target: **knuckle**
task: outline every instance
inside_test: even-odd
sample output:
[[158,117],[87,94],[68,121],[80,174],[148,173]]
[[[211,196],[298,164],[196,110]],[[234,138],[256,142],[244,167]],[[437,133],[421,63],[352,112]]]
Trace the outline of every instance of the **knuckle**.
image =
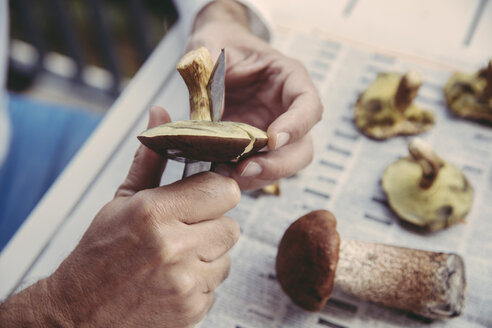
[[129,225],[129,234],[135,239],[135,243],[146,249],[152,248],[158,250],[160,245],[160,234],[159,215],[152,201],[137,193],[131,200],[128,207],[125,208],[125,223]]
[[231,258],[229,254],[226,255],[227,266],[225,270],[224,269],[224,274],[221,282],[223,282],[229,275],[232,263],[232,262]]
[[172,208],[170,208],[169,204],[174,203],[160,198],[154,193],[150,190],[143,190],[134,195],[132,199],[133,203],[135,220],[134,221],[138,224],[142,224],[145,226],[154,228],[158,229],[161,223],[167,221],[171,218],[168,214],[172,212]]
[[180,248],[179,243],[172,240],[171,239],[173,238],[168,236],[160,242],[160,257],[161,263],[170,264],[175,263],[179,260],[180,254]]
[[234,220],[230,218],[226,218],[227,221],[220,221],[220,225],[217,229],[215,234],[216,240],[217,245],[222,249],[228,250],[232,248],[238,240],[240,233],[238,224]]
[[231,257],[229,254],[225,254],[224,257],[224,266],[222,270],[222,274],[220,279],[220,283],[221,283],[228,277],[232,263]]
[[134,195],[133,200],[134,215],[138,218],[137,222],[149,223],[149,221],[155,219],[155,208],[154,203],[152,199],[148,193],[144,191],[141,191]]
[[192,298],[197,287],[197,283],[195,279],[189,274],[180,270],[170,270],[166,276],[167,292],[178,297],[182,300],[183,305],[188,303],[187,300]]
[[231,247],[239,240],[240,236],[240,228],[238,222],[231,218],[228,218],[229,226],[227,233],[228,241],[228,245],[231,245]]
[[169,264],[173,264],[178,262],[181,260],[181,256],[183,252],[185,240],[182,238],[180,238],[180,234],[177,234],[174,228],[171,233],[167,233],[161,236],[160,247],[160,255],[161,263]]

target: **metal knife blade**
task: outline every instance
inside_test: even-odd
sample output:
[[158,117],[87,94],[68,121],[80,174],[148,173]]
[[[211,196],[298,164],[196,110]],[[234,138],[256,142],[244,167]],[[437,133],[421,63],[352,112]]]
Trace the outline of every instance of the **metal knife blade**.
[[210,100],[211,111],[212,121],[216,122],[221,120],[222,115],[224,106],[225,84],[225,49],[222,49],[217,61],[215,64],[208,83],[207,88]]
[[[218,59],[215,64],[208,82],[207,87],[210,103],[212,120],[215,122],[220,121],[223,112],[225,91],[225,49],[222,49]],[[210,170],[211,166],[210,162],[198,161],[200,162],[187,162],[185,165],[182,178],[185,178],[198,173]]]

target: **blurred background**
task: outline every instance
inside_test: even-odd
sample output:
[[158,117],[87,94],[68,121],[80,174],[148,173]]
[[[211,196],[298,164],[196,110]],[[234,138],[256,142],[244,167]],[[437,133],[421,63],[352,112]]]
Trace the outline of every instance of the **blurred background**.
[[171,0],[10,0],[10,18],[11,34],[8,86],[10,91],[24,94],[33,98],[63,105],[68,105],[104,113],[110,106],[158,43],[177,19],[177,13]]
[[[10,68],[8,86],[11,91],[20,92],[38,99],[91,110],[102,113],[108,109],[157,44],[178,18],[172,0],[10,0],[11,37],[10,52]],[[332,0],[328,2],[316,0],[264,0],[277,26],[286,26],[307,31],[320,30],[336,37],[377,46],[404,53],[420,56],[464,70],[475,70],[488,61],[492,52],[490,33],[492,29],[492,0],[399,0],[390,2],[382,0]]]

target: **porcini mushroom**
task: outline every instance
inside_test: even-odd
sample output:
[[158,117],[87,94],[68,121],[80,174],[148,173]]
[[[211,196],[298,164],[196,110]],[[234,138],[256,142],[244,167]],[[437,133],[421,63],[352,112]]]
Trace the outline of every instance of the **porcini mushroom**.
[[274,182],[276,183],[273,183],[263,187],[261,190],[264,194],[279,196],[281,193],[280,185],[279,182]]
[[488,66],[483,68],[472,74],[457,72],[452,75],[446,84],[444,91],[448,107],[452,113],[460,117],[473,120],[492,125],[492,59],[488,62]]
[[428,144],[421,139],[415,138],[408,145],[410,156],[399,159],[388,166],[383,175],[382,182],[382,187],[387,197],[390,207],[401,219],[421,228],[434,231],[447,227],[462,221],[470,210],[473,198],[473,189],[464,174],[457,168],[439,158]]
[[186,54],[177,64],[177,68],[189,90],[190,104],[190,114],[191,120],[168,123],[144,131],[138,137],[141,143],[158,153],[169,158],[184,161],[226,162],[238,159],[243,156],[253,154],[265,146],[268,140],[265,132],[257,128],[244,123],[221,121],[212,121],[211,104],[214,99],[210,93],[209,82],[213,69],[213,62],[207,49],[203,47]]
[[238,158],[246,154],[255,153],[266,145],[266,134],[261,130],[243,123],[233,122],[189,121],[178,121],[165,124],[145,131],[138,136],[139,140],[145,145],[156,152],[171,158],[179,160],[183,159],[200,161],[221,162],[227,162]]
[[309,311],[320,311],[328,300],[335,285],[342,290],[359,298],[387,306],[406,310],[428,318],[439,319],[457,316],[462,312],[464,301],[464,293],[466,285],[464,264],[462,259],[458,254],[434,252],[352,240],[341,240],[336,229],[336,220],[331,212],[324,210],[316,210],[298,219],[286,230],[279,244],[276,262],[277,277],[282,288],[295,304]]
[[375,80],[359,97],[355,105],[355,122],[360,131],[369,137],[379,140],[385,139],[399,135],[413,135],[425,132],[431,128],[434,124],[434,117],[432,113],[422,109],[413,104],[414,99],[422,82],[419,74],[413,70],[404,75],[396,73],[380,73]]

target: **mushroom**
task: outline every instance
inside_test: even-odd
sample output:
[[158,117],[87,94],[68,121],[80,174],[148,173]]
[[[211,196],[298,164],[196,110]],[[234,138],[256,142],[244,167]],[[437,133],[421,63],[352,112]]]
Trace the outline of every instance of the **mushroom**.
[[207,49],[202,47],[184,55],[177,65],[177,69],[188,87],[190,100],[190,120],[167,123],[144,131],[137,137],[141,143],[163,156],[181,161],[191,161],[226,162],[239,159],[244,156],[253,154],[261,149],[266,145],[268,140],[265,132],[253,126],[243,123],[224,121],[212,121],[211,104],[214,99],[210,93],[209,81],[213,71],[213,62]]
[[379,140],[387,139],[394,136],[401,135],[413,135],[425,132],[431,128],[434,124],[434,117],[431,112],[421,109],[412,103],[422,82],[419,74],[415,71],[411,71],[402,76],[397,73],[379,73],[376,79],[359,97],[355,105],[355,122],[360,131],[367,136]]
[[280,242],[276,259],[276,269],[278,281],[285,292],[295,304],[308,311],[321,311],[330,296],[334,286],[361,299],[412,312],[422,316],[434,319],[441,319],[460,315],[463,308],[466,283],[463,259],[458,254],[434,252],[353,240],[341,240],[336,229],[336,219],[330,211],[318,210],[309,213],[295,221],[286,231]]
[[191,121],[180,121],[164,124],[154,128],[149,129],[140,134],[138,138],[143,144],[161,155],[180,161],[187,160],[219,162],[227,162],[241,157],[247,154],[253,154],[265,146],[267,141],[266,134],[261,130],[243,123],[233,122]]
[[280,186],[279,182],[274,182],[276,183],[273,183],[263,187],[262,190],[263,193],[270,195],[280,196],[281,192]]
[[488,66],[483,68],[472,74],[457,72],[452,75],[444,87],[444,91],[448,107],[456,116],[478,121],[487,124],[492,125],[492,59],[488,62]]
[[473,198],[473,189],[464,174],[457,168],[439,158],[428,144],[421,139],[415,138],[408,145],[410,156],[399,159],[387,167],[382,177],[382,187],[387,197],[390,207],[401,219],[421,228],[431,231],[435,231],[463,221],[471,207]]

